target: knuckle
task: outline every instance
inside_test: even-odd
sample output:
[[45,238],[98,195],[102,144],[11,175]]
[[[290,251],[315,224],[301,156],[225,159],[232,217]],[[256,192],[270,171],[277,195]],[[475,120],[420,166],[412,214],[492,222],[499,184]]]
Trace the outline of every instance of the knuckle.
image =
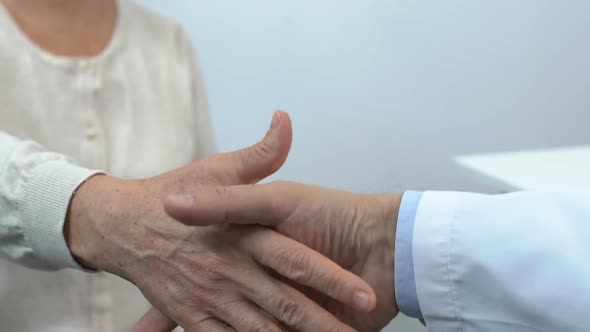
[[[229,201],[232,197],[232,192],[229,188],[222,186],[218,186],[214,188],[217,196],[220,200],[225,200]],[[223,222],[227,223],[231,223],[232,221],[232,217],[230,212],[226,209],[222,209],[220,217]]]
[[233,296],[226,294],[220,294],[220,291],[216,290],[212,290],[201,293],[199,299],[198,298],[199,309],[207,313],[208,315],[213,316],[225,315],[232,312],[232,308],[234,308],[234,304],[239,301],[229,299]]
[[312,276],[312,271],[310,257],[307,253],[305,253],[300,250],[294,250],[296,251],[285,252],[280,256],[280,260],[279,265],[287,267],[287,276],[294,281],[299,282],[306,282],[310,280]]
[[203,295],[198,293],[197,292],[195,297],[182,293],[184,294],[180,294],[176,295],[175,302],[178,306],[184,310],[191,310],[198,306],[201,302],[205,302],[198,298],[203,297],[201,296]]
[[327,294],[338,294],[342,292],[345,286],[345,282],[340,278],[332,276],[330,276],[326,282],[325,289]]
[[210,308],[212,309],[210,313],[215,316],[221,314],[226,315],[230,315],[235,309],[241,305],[243,301],[238,298],[236,298],[232,295],[220,295],[219,292],[215,292],[216,300],[215,304]]
[[206,277],[210,281],[215,282],[219,282],[223,281],[227,279],[227,274],[229,266],[224,259],[216,255],[212,254],[208,254],[201,257],[201,268]]
[[214,308],[216,308],[220,305],[219,303],[219,299],[217,295],[213,293],[208,292],[206,293],[198,293],[194,295],[198,296],[199,306],[204,309],[202,310],[209,311],[214,311]]
[[216,188],[215,186],[215,191],[218,197],[222,199],[227,199],[231,198],[231,192],[227,187],[221,186],[217,186]]
[[261,158],[266,158],[271,157],[273,156],[274,148],[273,144],[270,143],[266,140],[262,140],[255,145],[253,149],[251,149],[252,153],[255,154],[256,157]]
[[278,319],[289,326],[295,327],[299,326],[304,319],[304,313],[303,306],[299,303],[290,298],[286,297],[282,297],[279,301],[277,306],[278,312]]
[[247,149],[237,157],[239,158],[238,162],[241,166],[246,168],[252,165],[257,164],[261,160],[265,160],[271,158],[273,154],[273,150],[271,145],[267,142],[261,141]]

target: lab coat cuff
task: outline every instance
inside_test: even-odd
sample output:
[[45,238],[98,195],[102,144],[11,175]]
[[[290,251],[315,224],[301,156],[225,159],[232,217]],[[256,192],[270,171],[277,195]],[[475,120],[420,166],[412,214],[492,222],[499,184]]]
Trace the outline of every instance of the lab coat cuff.
[[456,297],[457,283],[457,270],[454,237],[454,221],[457,208],[470,194],[454,192],[425,192],[422,197],[419,208],[416,213],[413,245],[414,269],[417,293],[422,315],[427,326],[430,320],[435,320],[441,317],[451,317],[445,322],[446,330],[452,331],[460,330],[458,315],[460,311]]
[[414,271],[413,254],[413,239],[415,220],[416,214],[423,194],[422,192],[408,191],[403,195],[398,215],[396,234],[394,271],[395,279],[395,291],[397,304],[401,312],[410,317],[422,319],[422,315],[416,290],[416,283]]

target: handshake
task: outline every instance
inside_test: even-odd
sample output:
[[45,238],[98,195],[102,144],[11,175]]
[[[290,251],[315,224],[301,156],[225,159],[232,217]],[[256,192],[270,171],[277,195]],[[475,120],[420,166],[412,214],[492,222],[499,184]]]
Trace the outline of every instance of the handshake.
[[86,267],[115,274],[135,284],[154,307],[134,326],[137,332],[170,332],[178,325],[189,332],[258,331],[344,332],[351,331],[379,331],[398,314],[394,286],[394,250],[397,216],[402,194],[380,195],[362,195],[287,182],[256,183],[278,170],[285,161],[290,150],[292,135],[291,121],[286,113],[276,112],[265,138],[255,145],[239,151],[212,156],[166,174],[143,180],[124,180],[102,175],[92,177],[78,189],[71,202],[64,232],[71,251],[75,258]]

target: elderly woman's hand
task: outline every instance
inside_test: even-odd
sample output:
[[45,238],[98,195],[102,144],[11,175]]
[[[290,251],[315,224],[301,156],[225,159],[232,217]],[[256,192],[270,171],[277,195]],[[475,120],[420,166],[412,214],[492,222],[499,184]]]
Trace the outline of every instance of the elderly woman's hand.
[[355,331],[305,296],[290,284],[313,288],[336,300],[363,311],[370,311],[375,305],[375,295],[367,283],[311,249],[270,229],[254,226],[231,226],[191,227],[178,222],[166,215],[162,206],[162,199],[168,194],[202,186],[254,183],[276,171],[286,159],[291,141],[291,123],[286,113],[277,113],[270,130],[264,140],[252,147],[233,153],[214,156],[161,176],[141,181],[127,181],[105,176],[96,176],[80,187],[71,204],[66,229],[66,238],[75,257],[88,267],[116,274],[134,283],[157,309],[188,331],[281,331],[288,329],[313,332]]

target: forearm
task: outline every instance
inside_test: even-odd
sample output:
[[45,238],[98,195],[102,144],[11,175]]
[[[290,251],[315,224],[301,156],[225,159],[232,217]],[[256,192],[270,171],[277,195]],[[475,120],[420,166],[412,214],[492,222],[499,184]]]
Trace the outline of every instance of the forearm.
[[78,262],[88,268],[110,272],[126,278],[128,273],[126,268],[130,267],[132,258],[143,255],[142,251],[149,251],[151,245],[141,240],[147,238],[142,233],[146,230],[145,225],[141,224],[142,216],[148,214],[158,214],[157,207],[159,202],[152,197],[142,181],[124,180],[104,175],[97,175],[84,182],[79,188],[71,200],[64,229],[65,238],[73,256]]

